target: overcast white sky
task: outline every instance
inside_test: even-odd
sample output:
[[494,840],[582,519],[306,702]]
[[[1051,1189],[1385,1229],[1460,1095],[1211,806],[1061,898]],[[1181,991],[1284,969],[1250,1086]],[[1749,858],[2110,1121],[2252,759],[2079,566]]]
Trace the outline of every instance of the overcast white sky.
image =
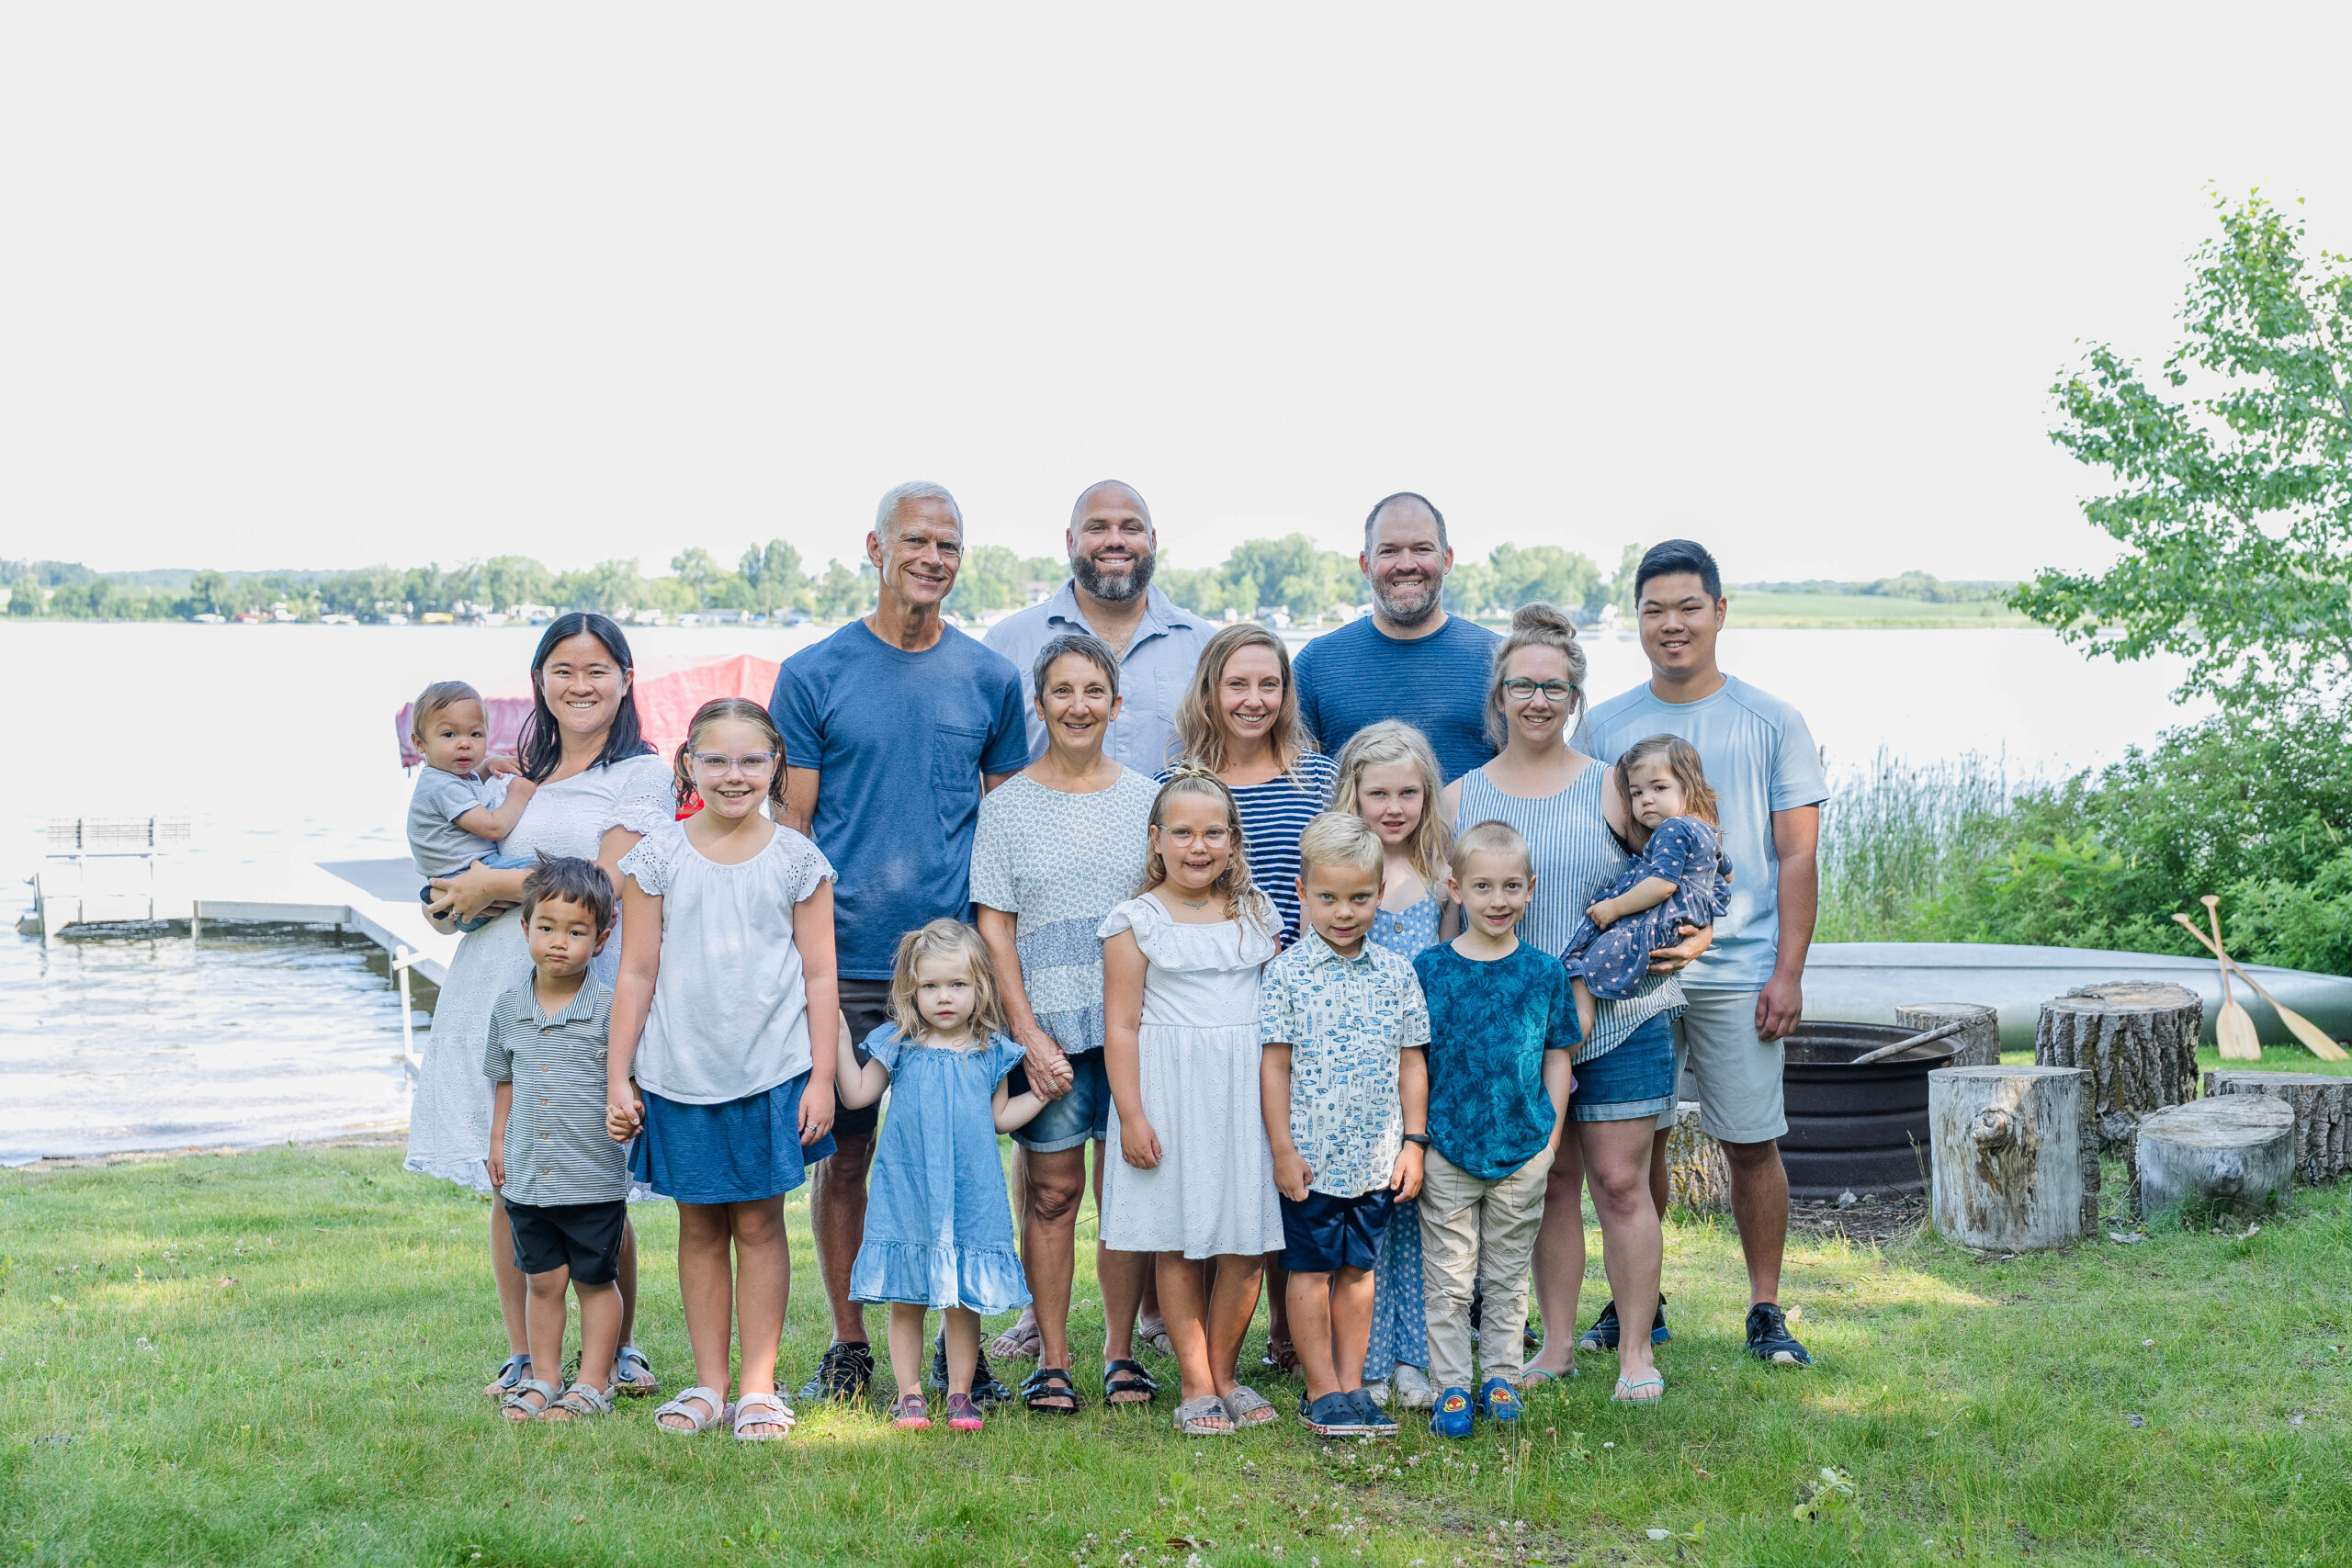
[[2345,7],[1853,7],[1290,6],[393,6],[11,5],[0,20],[0,550],[100,566],[334,567],[524,552],[561,567],[786,536],[814,558],[856,551],[879,491],[913,476],[953,487],[976,540],[1055,552],[1072,496],[1105,475],[1139,485],[1176,559],[1201,565],[1245,536],[1299,528],[1349,550],[1371,500],[1409,487],[1439,501],[1462,547],[1559,541],[1611,564],[1621,543],[1687,533],[1713,544],[1732,578],[2014,575],[2103,556],[2073,506],[2092,480],[2047,443],[2049,383],[2092,337],[2159,356],[2217,187],[2305,197],[2316,242],[2352,238],[2352,172],[2339,71],[2352,30]]

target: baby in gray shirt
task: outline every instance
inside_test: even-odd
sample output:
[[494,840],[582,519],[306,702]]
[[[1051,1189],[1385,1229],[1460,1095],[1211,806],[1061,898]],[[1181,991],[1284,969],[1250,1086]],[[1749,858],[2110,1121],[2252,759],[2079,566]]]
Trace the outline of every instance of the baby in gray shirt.
[[[535,791],[536,784],[516,774],[494,773],[480,776],[488,758],[487,712],[477,690],[463,682],[433,682],[418,698],[413,708],[412,739],[425,759],[408,808],[407,831],[414,869],[428,879],[456,875],[477,861],[492,868],[511,869],[535,865],[537,858],[499,854],[500,842],[513,830]],[[466,932],[481,929],[503,913],[504,908],[494,908],[458,926]],[[437,896],[429,884],[420,890],[420,899],[429,905]]]

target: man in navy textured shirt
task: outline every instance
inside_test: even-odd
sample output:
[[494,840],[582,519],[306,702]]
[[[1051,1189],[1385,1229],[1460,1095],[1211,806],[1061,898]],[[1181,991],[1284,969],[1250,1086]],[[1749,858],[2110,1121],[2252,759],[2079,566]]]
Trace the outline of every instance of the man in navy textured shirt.
[[1496,755],[1485,730],[1485,702],[1498,636],[1442,608],[1442,586],[1454,560],[1441,512],[1419,493],[1400,492],[1378,502],[1367,517],[1360,567],[1373,589],[1373,613],[1307,644],[1294,662],[1301,718],[1324,751],[1335,755],[1359,730],[1374,722],[1393,718],[1414,726],[1430,740],[1447,783],[1479,766]]

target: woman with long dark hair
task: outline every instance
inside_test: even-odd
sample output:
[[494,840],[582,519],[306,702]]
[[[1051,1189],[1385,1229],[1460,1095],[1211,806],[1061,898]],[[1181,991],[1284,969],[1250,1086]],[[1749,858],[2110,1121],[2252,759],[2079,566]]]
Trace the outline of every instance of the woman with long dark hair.
[[[503,846],[510,856],[572,856],[597,861],[618,887],[618,860],[646,833],[674,818],[671,769],[641,738],[633,691],[633,659],[622,629],[603,615],[572,613],[553,621],[538,643],[531,666],[534,709],[518,747],[523,772],[539,786]],[[413,1098],[406,1168],[486,1192],[492,1087],[482,1066],[492,1011],[501,993],[528,981],[533,968],[519,919],[497,919],[463,937],[439,995]],[[500,1395],[526,1378],[552,1381],[558,1369],[532,1369],[525,1332],[526,1279],[515,1265],[506,1212],[493,1192],[490,1224],[491,1253],[511,1355],[488,1392]],[[443,930],[519,899],[526,870],[488,868],[478,863],[456,875],[432,883],[438,897],[427,909]],[[643,1357],[631,1345],[637,1280],[634,1234],[625,1234],[619,1280],[623,1302],[622,1349],[612,1376],[620,1393],[645,1393],[659,1388]],[[595,984],[614,986],[621,946],[617,928],[591,969]],[[582,1368],[582,1380],[594,1382],[595,1370]]]

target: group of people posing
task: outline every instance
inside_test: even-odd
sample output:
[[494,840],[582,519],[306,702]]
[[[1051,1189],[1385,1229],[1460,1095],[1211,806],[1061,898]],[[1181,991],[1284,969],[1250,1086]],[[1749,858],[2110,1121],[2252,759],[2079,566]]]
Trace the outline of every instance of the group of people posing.
[[[1663,1398],[1665,1147],[1681,1074],[1727,1156],[1749,1280],[1748,1349],[1777,1365],[1808,1361],[1776,1302],[1787,1218],[1780,1042],[1800,1020],[1824,773],[1801,716],[1716,665],[1725,605],[1715,561],[1690,540],[1651,548],[1635,575],[1648,682],[1595,705],[1575,625],[1551,605],[1524,605],[1502,637],[1442,608],[1452,553],[1441,513],[1414,493],[1382,500],[1363,525],[1372,613],[1291,654],[1271,631],[1194,617],[1151,586],[1157,534],[1141,496],[1105,481],[1072,508],[1068,584],[975,640],[941,618],[964,547],[961,514],[945,489],[910,483],[883,497],[866,548],[879,577],[877,608],[785,662],[770,703],[711,702],[670,761],[639,739],[626,637],[603,616],[569,615],[549,626],[533,660],[534,714],[512,764],[490,760],[480,698],[455,682],[430,687],[414,710],[423,770],[409,828],[429,914],[465,936],[443,987],[413,1110],[408,1168],[492,1191],[491,1252],[512,1355],[487,1389],[510,1418],[581,1419],[661,1385],[634,1339],[638,1268],[628,1199],[674,1199],[693,1384],[655,1412],[664,1430],[780,1438],[794,1422],[775,1376],[790,1270],[782,1202],[806,1180],[833,1339],[799,1398],[862,1398],[875,1372],[865,1307],[886,1303],[896,1426],[931,1426],[930,1384],[958,1430],[1011,1398],[988,1359],[1035,1360],[1017,1397],[1041,1415],[1082,1407],[1069,1335],[1079,1214],[1093,1165],[1106,1403],[1154,1401],[1137,1336],[1177,1364],[1179,1430],[1204,1437],[1279,1419],[1241,1374],[1241,1346],[1262,1293],[1271,1303],[1266,1363],[1302,1377],[1299,1418],[1326,1437],[1393,1433],[1395,1408],[1424,1409],[1442,1436],[1520,1416],[1521,1390],[1576,1373],[1578,1349],[1616,1351],[1618,1401]],[[1589,1186],[1612,1301],[1578,1337]],[[567,1287],[581,1305],[579,1372],[561,1377]],[[1019,1307],[1022,1318],[984,1349],[979,1319]],[[1020,1145],[1009,1194],[997,1134]],[[1526,1333],[1531,1271],[1544,1334]]]

